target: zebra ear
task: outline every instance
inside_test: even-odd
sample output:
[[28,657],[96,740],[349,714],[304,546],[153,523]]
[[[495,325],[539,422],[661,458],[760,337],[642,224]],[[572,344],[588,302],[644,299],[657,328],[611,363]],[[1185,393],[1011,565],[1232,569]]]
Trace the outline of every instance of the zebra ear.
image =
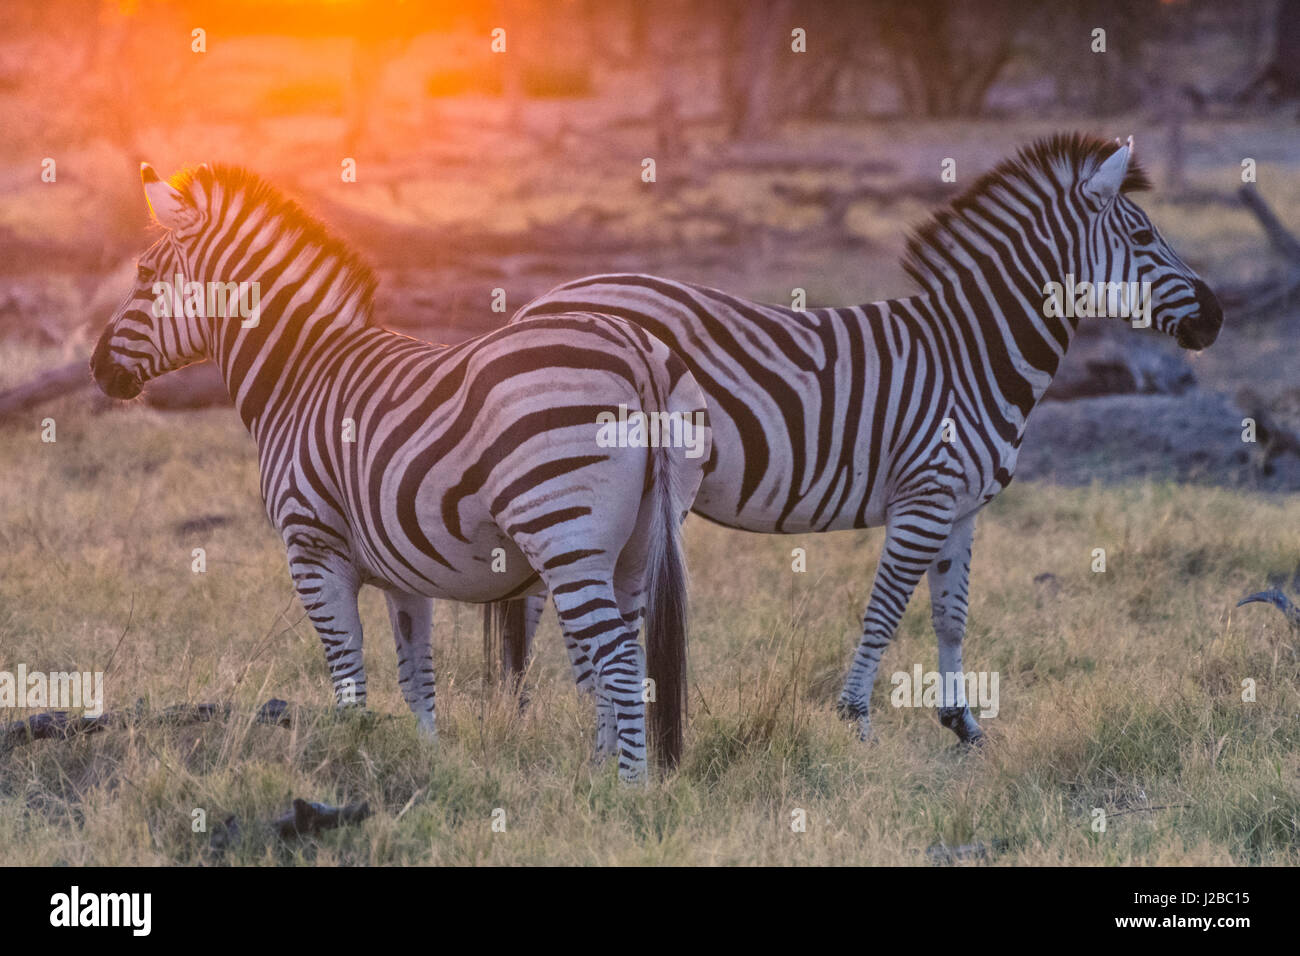
[[1083,185],[1084,192],[1102,205],[1115,198],[1119,193],[1127,173],[1132,153],[1133,144],[1131,136],[1127,145],[1123,145],[1107,158]]
[[141,177],[148,203],[155,219],[166,228],[173,231],[193,224],[198,216],[198,212],[182,193],[161,179],[153,168],[147,163],[141,163]]

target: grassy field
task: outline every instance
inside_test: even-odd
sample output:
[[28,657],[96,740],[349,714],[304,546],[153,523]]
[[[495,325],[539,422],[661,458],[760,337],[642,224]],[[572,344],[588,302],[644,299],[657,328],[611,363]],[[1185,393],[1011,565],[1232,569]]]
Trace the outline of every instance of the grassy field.
[[[1202,488],[1146,485],[1076,490],[1016,484],[985,511],[977,538],[966,668],[1000,673],[1000,715],[984,721],[990,745],[965,753],[929,710],[891,708],[889,674],[937,663],[923,586],[883,662],[874,715],[877,740],[862,746],[832,712],[876,561],[881,532],[800,537],[744,536],[691,518],[686,535],[693,578],[692,709],[684,766],[644,791],[619,785],[613,768],[590,765],[593,714],[572,688],[551,611],[542,632],[527,713],[482,681],[478,608],[440,603],[436,623],[440,742],[424,745],[396,689],[394,650],[380,593],[363,592],[372,713],[334,716],[320,647],[292,594],[281,545],[260,511],[253,446],[229,410],[170,417],[138,407],[92,416],[71,406],[55,411],[57,442],[42,443],[37,423],[0,432],[0,670],[105,670],[108,709],[230,700],[235,715],[206,724],[167,728],[144,720],[75,741],[36,741],[0,754],[0,864],[445,863],[919,864],[933,845],[983,844],[992,864],[1300,864],[1300,664],[1296,636],[1272,608],[1232,606],[1271,572],[1294,566],[1300,503]],[[259,824],[285,812],[293,796],[339,804],[366,799],[375,813],[364,824],[284,843]],[[196,807],[211,825],[235,813],[243,836],[219,859],[190,824]],[[253,723],[257,704],[275,695],[296,705],[289,729]],[[791,573],[791,548],[807,548],[808,573]],[[207,572],[192,573],[192,548],[207,550]],[[1107,572],[1091,572],[1094,547],[1107,550]],[[1092,831],[1093,807],[1108,813],[1106,832]],[[791,831],[794,810],[807,811],[806,833]],[[1241,701],[1244,679],[1256,681],[1256,702]],[[491,828],[495,809],[504,810],[505,832]],[[1055,588],[1033,580],[1050,571]]]

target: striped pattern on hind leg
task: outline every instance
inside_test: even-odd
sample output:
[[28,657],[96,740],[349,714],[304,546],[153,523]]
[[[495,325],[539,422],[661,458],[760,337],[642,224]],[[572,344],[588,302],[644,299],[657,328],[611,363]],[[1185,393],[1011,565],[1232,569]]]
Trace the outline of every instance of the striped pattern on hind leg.
[[[594,701],[597,719],[593,759],[595,763],[600,764],[618,752],[617,722],[611,701],[597,693],[595,678],[595,669],[583,646],[566,631],[562,630],[562,637],[578,691],[583,697],[591,697]],[[628,622],[629,627],[639,628],[638,622]]]
[[[626,621],[617,602],[611,578],[603,575],[585,574],[552,575],[547,580],[566,639],[590,662],[598,709],[598,748],[616,744],[620,778],[632,781],[644,781],[647,777],[645,710],[642,698],[645,663],[637,637],[639,627]],[[612,714],[613,734],[608,726]]]
[[[644,589],[639,584],[629,585],[629,572],[621,563],[615,574],[615,594],[625,628],[632,634],[634,642],[641,632],[646,610]],[[616,719],[612,707],[602,704],[597,694],[597,707],[598,727],[595,753],[597,761],[602,761],[615,753],[617,749]],[[581,662],[587,663],[580,648],[575,646],[570,655],[572,664],[575,654]],[[637,691],[644,709],[654,705],[645,702],[644,683]],[[638,582],[644,579],[644,567],[634,570],[632,580]],[[638,659],[644,664],[646,660],[641,656],[642,646],[637,642]],[[648,668],[643,668],[642,678],[649,677]],[[583,665],[578,663],[575,667],[575,675]]]
[[[594,666],[583,646],[566,631],[561,633],[579,693],[594,697],[597,715],[597,726],[594,750],[595,763],[602,763],[618,751],[617,722],[611,702],[601,697],[596,691]],[[639,633],[644,615],[644,596],[640,593],[630,595],[616,586],[616,596],[625,625],[635,634]]]

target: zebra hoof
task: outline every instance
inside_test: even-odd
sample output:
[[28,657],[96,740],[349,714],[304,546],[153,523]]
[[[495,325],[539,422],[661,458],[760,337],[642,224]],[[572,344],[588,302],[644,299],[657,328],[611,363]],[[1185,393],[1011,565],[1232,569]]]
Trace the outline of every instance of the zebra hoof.
[[968,706],[939,708],[938,714],[941,724],[954,732],[962,744],[972,747],[981,747],[985,741],[984,733],[971,714]]
[[646,761],[633,764],[620,763],[619,770],[620,780],[625,784],[636,786],[648,786],[649,780],[648,767]]
[[841,700],[837,706],[837,714],[841,719],[856,725],[858,739],[862,742],[870,742],[872,738],[872,730],[869,715],[869,711],[857,703]]
[[858,720],[865,715],[864,710],[860,705],[854,702],[841,699],[837,704],[836,710],[839,717],[846,721],[853,721]]

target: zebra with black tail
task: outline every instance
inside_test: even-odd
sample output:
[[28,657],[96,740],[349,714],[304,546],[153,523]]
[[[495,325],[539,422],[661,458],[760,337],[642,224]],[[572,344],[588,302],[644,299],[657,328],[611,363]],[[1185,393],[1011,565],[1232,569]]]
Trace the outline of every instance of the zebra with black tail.
[[[857,650],[840,697],[840,711],[869,736],[869,703],[880,659],[920,578],[928,577],[944,692],[939,719],[965,742],[981,738],[960,681],[972,543],[977,511],[1011,481],[1028,417],[1047,389],[1076,331],[1085,290],[1101,292],[1112,315],[1128,302],[1128,291],[1149,290],[1145,319],[1184,348],[1201,349],[1214,342],[1222,322],[1222,309],[1206,284],[1182,262],[1128,193],[1149,187],[1131,147],[1074,134],[1040,140],[982,177],[910,238],[904,265],[922,291],[912,296],[851,307],[800,311],[746,300],[716,290],[644,275],[601,275],[566,283],[522,308],[513,321],[574,309],[598,309],[646,328],[681,355],[704,390],[714,431],[713,451],[693,510],[719,524],[758,532],[803,533],[885,525],[885,539]],[[531,598],[523,610],[489,609],[518,661],[530,635],[517,628],[537,619],[542,598]],[[589,683],[593,667],[580,648],[569,647],[576,675]]]
[[[95,381],[111,397],[129,399],[151,378],[209,357],[217,364],[243,423],[257,444],[265,511],[285,542],[294,585],[320,636],[339,703],[364,703],[366,690],[357,594],[363,583],[384,589],[397,646],[401,689],[422,730],[433,735],[435,685],[430,643],[434,597],[487,603],[545,587],[554,597],[567,639],[592,664],[590,679],[601,705],[603,749],[617,752],[620,776],[638,780],[646,776],[645,677],[656,682],[652,724],[662,755],[672,763],[681,751],[685,668],[685,579],[678,528],[698,486],[710,444],[703,395],[683,363],[649,332],[622,320],[596,314],[558,314],[518,323],[453,347],[435,346],[389,331],[373,321],[374,276],[347,247],[267,183],[237,168],[201,166],[164,182],[147,165],[141,168],[145,192],[163,234],[139,259],[137,280],[97,344],[90,364]],[[629,409],[675,417],[690,443],[614,446],[600,440],[602,422]],[[257,288],[258,314],[243,322],[227,305],[205,309],[204,289]],[[647,634],[644,658],[636,637],[644,616]]]

